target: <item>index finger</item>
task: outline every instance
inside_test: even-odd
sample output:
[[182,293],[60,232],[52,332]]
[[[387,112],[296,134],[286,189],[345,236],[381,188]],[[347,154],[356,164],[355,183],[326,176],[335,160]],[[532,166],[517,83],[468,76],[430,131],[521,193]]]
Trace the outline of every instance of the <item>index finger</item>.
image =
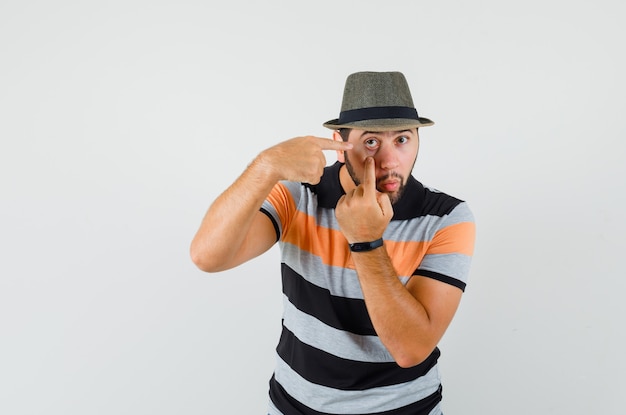
[[352,149],[353,145],[352,143],[325,138],[319,137],[313,137],[322,150],[330,150],[343,151],[347,150]]

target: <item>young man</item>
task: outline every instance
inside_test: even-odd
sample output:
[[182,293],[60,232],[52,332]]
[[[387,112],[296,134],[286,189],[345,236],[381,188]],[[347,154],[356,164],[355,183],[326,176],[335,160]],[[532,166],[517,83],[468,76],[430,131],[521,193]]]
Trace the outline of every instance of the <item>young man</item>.
[[[334,131],[332,140],[313,136],[293,138],[261,152],[237,180],[211,205],[191,245],[191,257],[199,268],[210,273],[232,268],[268,250],[277,240],[281,245],[284,304],[283,329],[277,349],[277,365],[270,383],[269,415],[320,414],[440,414],[441,388],[437,365],[439,354],[437,345],[455,314],[466,284],[475,236],[473,217],[465,202],[423,186],[411,174],[419,149],[418,128],[434,123],[417,115],[406,80],[400,72],[361,72],[350,75],[346,81],[340,117],[323,124]],[[338,162],[327,168],[323,150],[337,150]]]

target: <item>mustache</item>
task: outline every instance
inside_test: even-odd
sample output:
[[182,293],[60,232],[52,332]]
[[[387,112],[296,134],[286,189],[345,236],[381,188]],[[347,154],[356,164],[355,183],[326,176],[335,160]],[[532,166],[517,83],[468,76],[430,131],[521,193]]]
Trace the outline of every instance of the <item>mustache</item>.
[[404,183],[404,178],[405,177],[400,174],[395,172],[391,172],[381,177],[376,180],[377,185],[383,182],[392,178],[394,178],[399,179],[401,183]]

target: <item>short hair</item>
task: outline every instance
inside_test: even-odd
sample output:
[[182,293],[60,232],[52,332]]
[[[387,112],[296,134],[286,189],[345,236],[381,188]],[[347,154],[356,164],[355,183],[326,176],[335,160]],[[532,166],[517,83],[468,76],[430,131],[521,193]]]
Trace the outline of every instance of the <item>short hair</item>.
[[344,142],[346,142],[348,141],[349,135],[352,129],[350,128],[340,128],[338,131],[342,138]]

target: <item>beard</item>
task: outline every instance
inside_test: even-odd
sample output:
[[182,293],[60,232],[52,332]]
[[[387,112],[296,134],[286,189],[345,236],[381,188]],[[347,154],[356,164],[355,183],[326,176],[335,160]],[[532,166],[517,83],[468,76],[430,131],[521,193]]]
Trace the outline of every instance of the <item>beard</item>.
[[[379,192],[387,194],[392,204],[395,204],[402,196],[405,189],[405,184],[406,182],[404,177],[398,173],[392,172],[380,178],[376,178],[376,187]],[[392,177],[400,180],[400,185],[396,191],[392,192],[387,192],[380,190],[379,183],[387,180]],[[354,183],[358,186],[362,183],[355,173],[353,165],[352,165],[346,152],[344,152],[345,164],[348,172],[350,176]]]

